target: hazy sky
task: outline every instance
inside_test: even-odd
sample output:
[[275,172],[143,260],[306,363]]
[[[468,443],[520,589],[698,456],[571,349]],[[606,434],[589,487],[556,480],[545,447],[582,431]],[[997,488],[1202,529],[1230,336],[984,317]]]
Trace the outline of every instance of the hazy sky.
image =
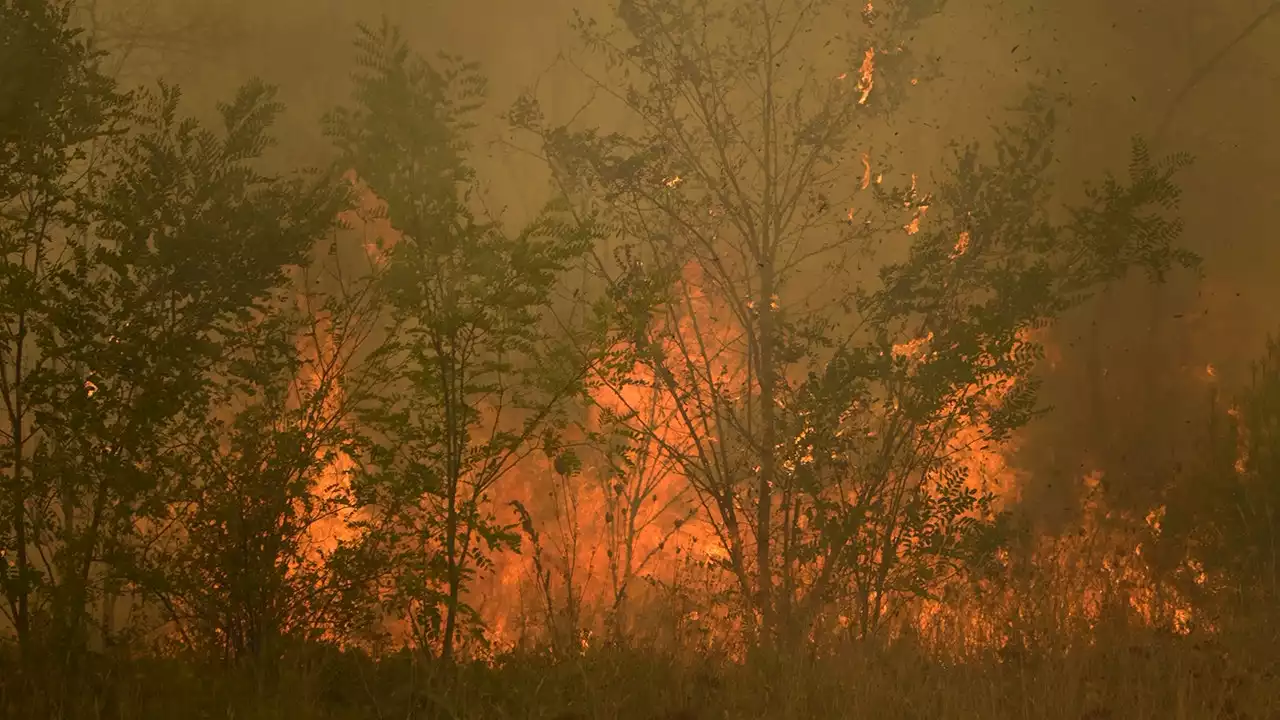
[[[951,133],[965,134],[1039,71],[1059,80],[1078,103],[1068,115],[1068,140],[1074,157],[1088,163],[1113,156],[1132,132],[1154,134],[1182,83],[1275,0],[1005,0],[951,0],[948,10],[915,41],[943,58],[947,76],[936,90],[944,100],[937,114]],[[427,53],[443,48],[480,61],[489,72],[498,109],[549,65],[567,37],[565,25],[573,8],[596,12],[606,5],[600,0],[96,0],[104,22],[120,17],[152,34],[195,23],[183,41],[194,51],[159,59],[139,51],[131,59],[134,68],[144,65],[184,84],[193,100],[206,104],[255,73],[282,84],[297,115],[313,114],[341,99],[349,66],[351,29],[358,20],[376,21],[384,11]],[[1275,243],[1245,242],[1242,236],[1264,232],[1280,212],[1276,185],[1263,179],[1280,176],[1280,139],[1273,130],[1280,115],[1280,16],[1278,12],[1231,52],[1179,105],[1165,139],[1168,147],[1189,150],[1200,159],[1193,177],[1186,182],[1191,235],[1200,240],[1216,235],[1217,241],[1203,247],[1235,271],[1258,277],[1268,269],[1255,255]],[[291,146],[300,146],[315,135],[314,121],[290,130]]]
[[[1045,77],[1075,100],[1065,115],[1062,174],[1067,180],[1098,176],[1102,165],[1122,170],[1131,133],[1155,137],[1184,83],[1276,0],[952,0],[943,14],[912,41],[942,59],[946,77],[927,89],[923,112],[913,112],[906,150],[912,161],[927,165],[949,140],[984,133],[990,117],[1036,77]],[[425,54],[447,50],[481,62],[491,79],[495,114],[543,73],[569,38],[566,22],[575,7],[593,14],[608,5],[600,0],[96,0],[103,25],[130,26],[152,46],[168,43],[169,53],[135,51],[126,66],[125,79],[139,79],[158,72],[183,85],[194,107],[207,108],[253,74],[280,84],[291,110],[281,149],[293,162],[323,162],[325,147],[315,118],[345,96],[355,22],[377,22],[385,12]],[[1280,15],[1278,11],[1227,54],[1175,108],[1157,149],[1191,151],[1198,161],[1184,178],[1187,242],[1206,257],[1207,283],[1190,291],[1202,294],[1194,313],[1210,308],[1214,318],[1190,330],[1196,344],[1241,360],[1256,355],[1265,332],[1280,329],[1280,230],[1280,133]],[[543,187],[536,165],[508,155],[481,169],[513,208],[531,209]]]

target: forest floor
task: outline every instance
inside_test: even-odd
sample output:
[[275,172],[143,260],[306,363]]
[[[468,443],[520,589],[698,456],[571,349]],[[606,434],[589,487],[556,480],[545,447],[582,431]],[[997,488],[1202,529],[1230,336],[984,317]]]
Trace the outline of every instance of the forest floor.
[[489,662],[462,663],[445,669],[403,653],[374,661],[364,654],[317,647],[288,657],[269,681],[249,671],[233,672],[175,658],[118,661],[86,672],[77,710],[60,717],[130,720],[209,718],[245,720],[435,720],[722,720],[828,718],[870,719],[1217,720],[1269,720],[1280,717],[1280,636],[1254,628],[1206,636],[1174,636],[1141,631],[1104,632],[1074,651],[975,652],[965,659],[943,660],[914,643],[898,642],[870,650],[865,643],[831,649],[821,657],[765,658],[746,663],[726,662],[698,652],[673,653],[614,647],[589,648],[575,657],[555,659],[546,653],[509,653]]

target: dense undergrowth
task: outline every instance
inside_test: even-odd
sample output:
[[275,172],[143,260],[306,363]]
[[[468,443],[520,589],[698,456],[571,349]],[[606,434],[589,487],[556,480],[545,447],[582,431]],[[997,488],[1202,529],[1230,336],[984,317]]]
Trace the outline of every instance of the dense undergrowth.
[[[272,675],[205,664],[191,657],[97,657],[71,717],[149,720],[167,718],[241,718],[245,720],[407,718],[606,720],[692,720],[728,718],[1043,718],[1047,720],[1194,718],[1265,719],[1280,713],[1275,628],[1252,626],[1212,636],[1174,636],[1136,628],[1101,633],[1093,643],[1065,652],[985,653],[961,659],[943,659],[905,638],[882,645],[845,644],[819,656],[763,657],[739,664],[705,654],[661,652],[643,648],[591,647],[578,656],[558,659],[536,652],[514,652],[490,662],[440,666],[402,652],[375,661],[363,653],[318,646],[291,650]],[[12,700],[14,675],[5,676],[6,701]],[[8,717],[23,717],[24,710],[6,702]]]

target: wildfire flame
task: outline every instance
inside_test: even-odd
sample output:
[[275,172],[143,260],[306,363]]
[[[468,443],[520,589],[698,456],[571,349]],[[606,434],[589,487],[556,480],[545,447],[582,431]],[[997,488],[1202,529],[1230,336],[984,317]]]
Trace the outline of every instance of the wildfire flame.
[[[624,384],[597,386],[583,432],[596,433],[622,418],[636,419],[645,412],[650,432],[640,434],[629,451],[645,461],[623,468],[603,457],[590,458],[575,477],[558,476],[551,459],[531,454],[494,494],[527,505],[540,534],[540,549],[497,556],[492,573],[477,580],[467,599],[480,611],[496,644],[512,644],[545,614],[545,592],[575,597],[582,643],[602,628],[599,619],[618,609],[617,584],[623,570],[630,572],[629,598],[641,596],[646,576],[673,586],[699,572],[709,588],[729,554],[688,499],[688,481],[678,463],[655,460],[715,437],[695,437],[679,420],[654,366],[637,362]],[[1089,533],[1108,538],[1118,551],[1090,568],[1094,556],[1081,539],[1045,539],[1037,550],[1037,561],[1065,577],[1091,577],[1077,601],[1063,601],[1062,617],[1094,627],[1103,616],[1112,587],[1121,584],[1128,589],[1127,605],[1137,616],[1152,624],[1166,623],[1181,633],[1191,626],[1191,607],[1184,599],[1160,592],[1141,561],[1143,545],[1132,538],[1108,535],[1105,511],[1098,498],[1099,472],[1081,477],[1087,495],[1084,516]],[[714,296],[706,292],[697,265],[689,264],[678,282],[685,296],[681,311],[656,320],[654,352],[672,369],[684,366],[689,346],[710,341],[709,362],[700,375],[684,374],[677,380],[715,388],[730,397],[750,390],[740,328],[713,319],[733,316]],[[1020,493],[1020,476],[1006,459],[1013,446],[991,447],[983,443],[987,427],[961,427],[948,441],[949,453],[966,468],[973,489],[995,492],[1000,506],[1011,506]],[[1017,599],[1008,594],[1002,606],[981,608],[920,600],[913,624],[919,632],[958,627],[971,642],[1000,646],[1012,639],[998,619]],[[385,205],[352,173],[348,175],[361,197],[360,210],[343,217],[350,227],[365,232],[365,249],[376,262],[397,236],[385,217]],[[721,604],[683,610],[680,624],[703,637],[730,637],[743,621]],[[893,356],[912,362],[924,361],[939,353],[930,334],[892,346]],[[344,518],[317,529],[316,545],[331,548],[344,531]],[[874,51],[868,50],[863,68],[862,102],[871,90]],[[986,387],[990,402],[998,402],[1014,386],[1011,379]],[[968,253],[972,239],[967,231],[960,233],[950,256],[955,259]],[[1159,534],[1164,508],[1152,508],[1145,518],[1147,528]],[[336,483],[350,465],[339,459],[326,472],[326,482]],[[864,153],[860,187],[867,188],[872,180],[870,157]],[[847,633],[848,615],[832,615],[831,630]],[[916,233],[928,204],[921,204],[906,231]],[[802,453],[786,462],[802,465],[813,460]],[[916,181],[914,175],[906,206],[911,207]],[[682,180],[677,176],[662,181],[670,188]],[[630,549],[619,538],[632,531]]]

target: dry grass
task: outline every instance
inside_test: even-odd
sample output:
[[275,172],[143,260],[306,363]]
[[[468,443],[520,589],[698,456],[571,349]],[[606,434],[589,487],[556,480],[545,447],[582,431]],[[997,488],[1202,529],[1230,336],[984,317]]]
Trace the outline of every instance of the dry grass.
[[77,711],[64,717],[137,719],[210,718],[268,720],[476,718],[546,720],[702,720],[770,718],[930,719],[1016,718],[1044,720],[1167,719],[1263,720],[1280,717],[1280,637],[1263,626],[1241,626],[1212,637],[1173,637],[1145,630],[1110,631],[1070,652],[980,653],[962,660],[942,660],[907,640],[876,647],[864,643],[833,648],[825,657],[765,658],[744,666],[701,655],[602,647],[559,662],[541,654],[511,654],[492,664],[466,664],[445,671],[401,654],[374,661],[360,654],[320,648],[292,654],[272,683],[251,675],[224,672],[178,658],[122,661],[98,667]]

